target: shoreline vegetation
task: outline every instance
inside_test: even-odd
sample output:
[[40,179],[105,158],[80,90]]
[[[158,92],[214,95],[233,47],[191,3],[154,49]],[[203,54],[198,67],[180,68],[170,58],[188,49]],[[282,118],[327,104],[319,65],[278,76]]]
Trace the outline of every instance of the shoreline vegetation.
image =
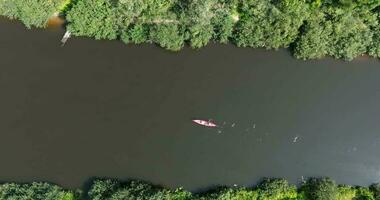
[[0,0],[0,14],[13,19],[20,19],[28,28],[35,27],[45,27],[54,13],[58,13],[65,19],[64,26],[72,35],[111,40],[118,39],[128,44],[154,43],[166,49],[173,51],[180,51],[186,44],[195,49],[203,47],[211,41],[221,43],[232,43],[239,47],[265,48],[270,49],[288,48],[297,59],[316,59],[330,56],[338,59],[351,60],[358,56],[367,55],[378,58],[380,57],[380,0],[374,0],[51,0],[47,1],[37,0]]
[[328,178],[310,178],[299,187],[289,184],[285,179],[265,179],[255,187],[251,188],[241,187],[236,186],[232,187],[216,187],[205,192],[195,193],[188,192],[181,188],[173,189],[168,189],[140,181],[134,181],[122,182],[112,179],[97,179],[91,182],[87,191],[75,190],[66,190],[56,185],[45,183],[36,183],[24,184],[6,183],[0,185],[0,199],[3,200],[97,200],[380,200],[380,184],[374,184],[369,187],[365,187],[342,185],[338,185],[332,180]]

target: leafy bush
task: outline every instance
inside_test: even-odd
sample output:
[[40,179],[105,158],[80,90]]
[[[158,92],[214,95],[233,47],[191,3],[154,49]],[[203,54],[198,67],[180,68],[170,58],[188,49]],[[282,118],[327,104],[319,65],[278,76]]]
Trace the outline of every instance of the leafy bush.
[[[348,12],[344,10],[336,10],[332,11],[333,18],[332,25],[332,33],[331,44],[329,50],[329,54],[337,58],[342,58],[347,60],[351,60],[356,57],[365,53],[366,53],[368,47],[371,43],[373,34],[370,28],[370,25],[362,18],[356,13],[352,12]],[[366,17],[371,17],[370,15]]]
[[337,200],[351,200],[355,198],[356,194],[356,193],[355,189],[350,186],[344,185],[342,185],[338,187],[338,189]]
[[277,49],[283,47],[288,47],[297,37],[299,33],[299,29],[308,13],[306,11],[307,6],[303,1],[295,0],[267,1],[268,0],[246,0],[240,9],[242,14],[241,18],[236,26],[235,42],[238,46],[247,47],[264,47],[268,49]]
[[378,184],[374,184],[370,186],[370,189],[373,193],[376,200],[380,200],[380,183],[376,183]]
[[0,199],[3,200],[73,200],[78,199],[76,195],[72,192],[63,190],[63,189],[57,186],[45,183],[18,184],[10,183],[6,184],[0,185]]
[[311,200],[333,200],[337,199],[338,195],[338,188],[335,182],[332,180],[328,178],[312,178],[307,181],[307,182],[303,187],[302,189],[305,193],[307,198]]
[[282,179],[265,179],[258,187],[258,191],[259,195],[258,200],[285,200],[296,199],[297,197],[297,188],[294,186],[290,186],[286,180]]
[[375,200],[373,193],[368,189],[370,188],[359,187],[357,188],[356,189],[355,200]]
[[96,180],[93,184],[89,192],[89,196],[91,200],[144,200],[159,200],[163,199],[178,200],[187,200],[192,198],[192,194],[181,189],[174,190],[174,191],[161,188],[155,187],[149,184],[137,181],[132,181],[125,184],[121,184],[115,181],[111,180]]
[[294,56],[300,59],[314,59],[321,58],[328,54],[330,46],[330,39],[332,31],[333,26],[331,21],[326,20],[326,14],[322,12],[315,12],[306,20],[306,21],[302,29],[302,33],[299,38],[295,43]]
[[32,26],[43,27],[54,12],[61,11],[66,17],[68,30],[77,36],[86,36],[98,39],[120,39],[126,43],[156,43],[167,50],[178,51],[187,43],[193,48],[200,48],[207,45],[211,41],[223,43],[232,42],[241,47],[248,47],[274,49],[290,47],[295,57],[301,59],[315,59],[330,56],[339,59],[351,60],[358,56],[365,54],[375,57],[380,57],[380,0],[375,0],[0,0],[0,14],[23,21],[29,29]]
[[215,191],[217,192],[210,192],[202,196],[198,196],[199,200],[246,200],[257,200],[259,195],[257,191],[251,190],[244,188],[238,188],[234,189],[228,188],[220,188]]
[[42,0],[0,0],[0,14],[11,18],[20,19],[29,29],[33,26],[38,27],[44,27],[49,19],[54,13],[58,11],[60,7],[68,3],[64,0],[48,0],[50,1]]
[[72,9],[67,12],[66,18],[69,23],[67,29],[75,35],[80,36],[86,36],[93,37],[96,39],[116,39],[118,35],[118,25],[117,21],[116,10],[112,4],[111,0],[79,0],[73,7]]
[[179,26],[175,24],[171,25],[163,24],[159,24],[161,25],[157,25],[153,26],[151,31],[150,32],[150,37],[152,41],[158,44],[162,47],[169,50],[176,51],[180,50],[183,47],[184,43],[184,37],[183,32],[182,34]]
[[289,185],[287,181],[283,179],[265,179],[257,186],[253,188],[237,187],[230,188],[226,187],[219,187],[204,193],[191,193],[180,188],[174,189],[169,189],[138,181],[118,182],[120,181],[109,179],[98,179],[93,181],[88,191],[86,191],[87,196],[80,196],[80,192],[74,192],[66,190],[54,185],[45,183],[18,184],[10,183],[0,185],[0,199],[3,200],[90,200],[380,200],[380,184],[374,185],[370,187],[355,187],[344,185],[337,186],[334,181],[328,178],[311,178],[303,185],[298,189],[293,185]]
[[264,179],[256,188],[220,187],[216,188],[205,193],[196,194],[192,194],[181,189],[171,190],[155,186],[139,181],[133,181],[125,183],[120,183],[113,180],[98,180],[94,182],[89,193],[90,200],[159,200],[163,199],[168,200],[375,200],[375,195],[374,188],[378,187],[372,186],[371,189],[363,187],[355,187],[344,185],[336,185],[333,180],[326,178],[310,178],[299,190],[293,185],[289,185],[287,181],[283,179]]
[[[123,32],[121,37],[125,43],[129,43],[127,42],[130,41],[136,44],[140,44],[149,41],[149,27],[143,24],[134,24],[130,29]],[[128,39],[128,40],[126,39],[127,37]]]

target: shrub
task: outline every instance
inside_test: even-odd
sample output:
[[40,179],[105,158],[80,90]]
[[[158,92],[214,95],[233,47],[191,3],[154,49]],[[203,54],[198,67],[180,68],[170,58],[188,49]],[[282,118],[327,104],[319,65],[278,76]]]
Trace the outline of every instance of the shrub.
[[297,188],[294,186],[290,186],[286,180],[282,179],[265,179],[258,187],[258,191],[259,195],[258,200],[283,200],[296,199],[297,197]]
[[192,198],[192,194],[181,189],[174,190],[174,191],[166,189],[155,187],[152,185],[138,181],[133,181],[123,184],[113,180],[95,180],[89,192],[89,196],[91,200],[145,200],[160,200],[164,199],[177,200],[189,200]]
[[197,197],[201,200],[248,200],[257,200],[259,195],[257,191],[244,188],[238,188],[234,189],[228,188],[220,188],[216,190],[218,191],[216,192],[212,192],[200,197]]
[[73,7],[72,9],[67,12],[66,18],[68,22],[68,26],[67,29],[72,33],[77,36],[86,36],[93,37],[96,39],[116,39],[118,35],[118,25],[116,13],[116,9],[111,2],[111,0],[79,0]]
[[188,44],[193,48],[200,48],[207,45],[211,41],[223,43],[232,42],[241,47],[248,47],[274,49],[291,47],[295,57],[301,59],[315,59],[330,56],[339,59],[351,60],[358,56],[365,54],[375,57],[380,57],[380,0],[374,0],[0,0],[0,15],[19,19],[28,27],[34,26],[43,27],[54,12],[61,11],[66,15],[67,28],[73,35],[92,37],[96,39],[120,39],[126,43],[150,43],[154,42],[166,49],[173,51],[181,50],[184,44]]
[[378,184],[374,184],[370,186],[370,190],[373,192],[374,196],[376,199],[376,200],[380,200],[380,183],[376,183]]
[[312,178],[307,181],[307,183],[303,186],[302,190],[306,191],[305,192],[306,197],[311,200],[333,200],[337,199],[338,195],[338,188],[335,182],[332,180],[328,178]]
[[0,199],[3,200],[73,200],[78,199],[76,195],[72,192],[63,190],[63,189],[57,186],[45,183],[18,184],[10,183],[6,184],[0,185]]
[[59,11],[59,8],[64,4],[68,3],[64,0],[50,0],[48,1],[44,0],[0,0],[0,14],[8,17],[18,19],[22,21],[26,26],[26,27],[31,28],[32,26],[39,27],[45,27],[49,19],[54,13]]

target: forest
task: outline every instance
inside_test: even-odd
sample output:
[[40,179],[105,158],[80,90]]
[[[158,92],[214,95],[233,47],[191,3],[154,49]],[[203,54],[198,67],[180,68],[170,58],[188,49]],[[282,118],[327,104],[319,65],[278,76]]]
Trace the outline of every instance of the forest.
[[52,0],[48,1],[40,0],[0,0],[0,14],[13,19],[19,19],[29,28],[34,27],[44,27],[49,18],[55,13],[59,13],[66,19],[65,28],[76,36],[83,36],[111,40],[118,39],[128,44],[154,43],[168,50],[177,51],[187,45],[195,49],[200,48],[210,43],[231,43],[241,47],[263,48],[270,49],[288,48],[297,59],[315,59],[330,56],[338,59],[351,60],[358,56],[367,55],[374,57],[380,57],[380,1],[376,0]]
[[3,200],[97,200],[380,200],[380,184],[374,184],[369,187],[365,187],[342,185],[337,185],[332,179],[326,178],[310,178],[299,187],[289,184],[285,179],[264,179],[255,187],[250,188],[234,186],[235,187],[216,187],[210,190],[204,192],[192,193],[181,188],[173,189],[169,189],[147,183],[140,181],[133,181],[121,182],[117,180],[109,179],[95,179],[89,186],[87,191],[77,190],[73,191],[65,190],[58,186],[46,183],[17,184],[13,183],[0,184],[0,199]]

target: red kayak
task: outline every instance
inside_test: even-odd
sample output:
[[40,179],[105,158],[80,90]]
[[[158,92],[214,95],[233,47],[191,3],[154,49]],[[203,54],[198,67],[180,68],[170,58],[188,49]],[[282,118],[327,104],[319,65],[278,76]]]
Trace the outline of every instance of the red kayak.
[[217,125],[209,121],[201,120],[191,120],[195,123],[203,126],[210,127],[217,127]]

